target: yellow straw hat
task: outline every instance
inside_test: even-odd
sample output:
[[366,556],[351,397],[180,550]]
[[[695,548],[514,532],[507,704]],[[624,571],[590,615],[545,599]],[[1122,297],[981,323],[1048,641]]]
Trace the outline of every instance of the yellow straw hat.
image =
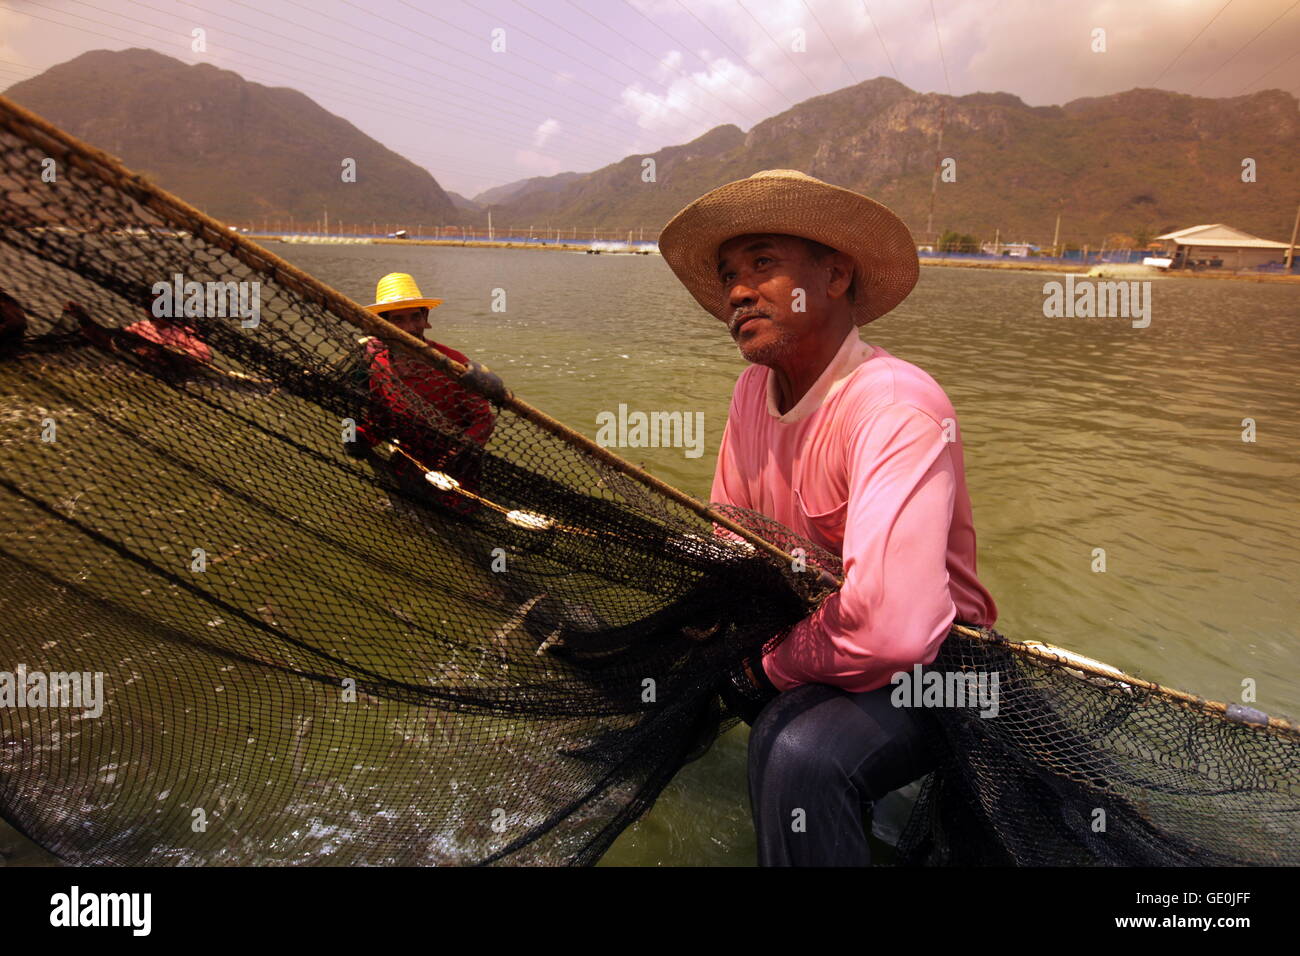
[[851,190],[831,185],[796,170],[765,170],[716,188],[685,207],[663,228],[658,243],[662,256],[685,287],[709,313],[724,318],[731,312],[726,291],[717,275],[717,249],[729,239],[745,234],[782,234],[806,237],[849,255],[856,261],[853,310],[854,321],[859,327],[892,310],[910,293],[920,273],[914,240],[904,223],[884,205]]
[[435,308],[443,303],[441,299],[423,297],[412,276],[404,273],[390,273],[379,280],[376,291],[376,302],[366,306],[367,310],[376,314],[394,310],[422,307]]

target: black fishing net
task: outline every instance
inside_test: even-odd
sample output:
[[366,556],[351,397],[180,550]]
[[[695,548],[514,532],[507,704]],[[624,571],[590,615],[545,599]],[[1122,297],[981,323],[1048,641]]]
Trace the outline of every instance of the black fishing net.
[[1132,866],[1300,864],[1300,737],[1292,726],[1240,705],[1227,707],[1156,689],[1125,675],[1090,668],[1085,661],[1060,660],[1055,649],[1032,654],[989,632],[980,640],[951,634],[931,668],[942,674],[998,675],[997,713],[984,718],[976,708],[936,710],[945,759],[927,780],[897,848],[901,858],[910,863],[969,865],[1117,865]]
[[[757,515],[726,513],[761,541],[716,535],[715,522],[515,401],[486,369],[442,365],[316,282],[0,99],[0,797],[0,816],[58,858],[71,863],[591,863],[650,805],[677,770],[734,723],[716,689],[734,662],[809,612],[840,573],[834,559]],[[1159,693],[1089,677],[980,634],[953,633],[936,667],[1001,673],[1001,716],[941,712],[950,758],[930,779],[900,848],[911,862],[1296,862],[1297,750],[1294,730],[1251,726]],[[1094,808],[1105,810],[1109,831],[1096,832]],[[780,555],[801,547],[807,568]]]

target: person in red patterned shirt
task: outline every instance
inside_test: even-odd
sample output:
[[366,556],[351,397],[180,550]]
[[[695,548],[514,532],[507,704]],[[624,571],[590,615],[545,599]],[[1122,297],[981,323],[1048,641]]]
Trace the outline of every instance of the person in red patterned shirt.
[[[482,454],[496,421],[489,400],[457,383],[452,377],[420,359],[390,349],[374,337],[364,341],[368,370],[368,399],[363,419],[357,425],[358,445],[367,450],[383,442],[395,443],[402,453],[391,456],[390,463],[400,483],[409,492],[461,510],[470,510],[470,500],[454,492],[438,491],[424,479],[427,472],[439,472],[455,480],[468,491],[478,490]],[[392,273],[380,279],[375,302],[366,308],[416,338],[425,339],[430,310],[441,304],[441,300],[423,297],[410,274]],[[470,361],[463,353],[441,343],[429,342],[438,351],[465,366]]]

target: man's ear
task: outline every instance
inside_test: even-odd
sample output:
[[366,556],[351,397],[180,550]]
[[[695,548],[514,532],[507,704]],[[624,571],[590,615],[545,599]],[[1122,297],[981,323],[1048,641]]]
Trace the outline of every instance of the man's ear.
[[846,294],[852,283],[855,264],[853,258],[847,254],[837,251],[833,255],[827,256],[823,263],[828,272],[827,293],[830,298],[840,298]]

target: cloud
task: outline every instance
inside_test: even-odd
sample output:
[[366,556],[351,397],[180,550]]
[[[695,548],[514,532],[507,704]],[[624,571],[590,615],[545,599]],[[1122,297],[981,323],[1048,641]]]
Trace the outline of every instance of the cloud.
[[[810,97],[879,76],[893,76],[916,91],[931,92],[1011,92],[1032,105],[1061,104],[1074,99],[1151,85],[1208,96],[1232,96],[1300,46],[1300,9],[1290,10],[1288,0],[1270,0],[1223,9],[1222,0],[1147,0],[1137,7],[1128,0],[1096,0],[1090,3],[1044,3],[1040,0],[1000,0],[996,7],[980,0],[934,0],[940,43],[929,3],[912,0],[738,0],[689,0],[688,7],[708,29],[672,0],[630,0],[637,8],[663,26],[672,39],[663,61],[682,53],[693,81],[674,72],[663,78],[664,88],[637,82],[624,88],[622,102],[640,127],[669,135],[669,123],[688,121],[697,134],[717,122],[732,121],[744,127]],[[1299,59],[1268,75],[1260,86],[1298,91]],[[1094,28],[1106,29],[1107,52],[1093,53],[1092,40]],[[796,28],[805,34],[807,51],[799,54],[791,48]],[[1250,39],[1285,12],[1257,41]]]
[[642,83],[631,84],[621,92],[623,107],[632,115],[640,128],[663,136],[693,138],[713,126],[729,123],[748,125],[744,114],[756,112],[753,102],[746,99],[745,93],[753,95],[758,79],[746,69],[727,57],[716,57],[706,63],[705,70],[690,70],[686,76],[676,74],[661,90],[649,89]]
[[677,75],[683,65],[684,57],[680,50],[672,49],[658,62],[659,79],[666,81]]
[[[865,69],[855,76],[832,48],[823,25],[841,51],[858,51],[877,42],[859,6],[831,5],[824,0],[814,3],[816,20],[800,0],[743,0],[743,8],[733,0],[693,0],[688,7],[708,27],[704,27],[672,0],[633,0],[635,7],[663,24],[675,39],[682,40],[688,49],[670,48],[659,63],[660,88],[641,82],[628,85],[621,94],[624,107],[641,129],[657,134],[667,142],[682,142],[725,122],[746,128],[805,99],[877,74]],[[795,30],[801,29],[806,37],[806,52],[794,52]],[[685,44],[685,36],[699,40],[698,45]]]
[[538,127],[534,134],[534,145],[539,148],[543,147],[546,143],[559,129],[561,124],[555,118],[549,118],[542,122]]

